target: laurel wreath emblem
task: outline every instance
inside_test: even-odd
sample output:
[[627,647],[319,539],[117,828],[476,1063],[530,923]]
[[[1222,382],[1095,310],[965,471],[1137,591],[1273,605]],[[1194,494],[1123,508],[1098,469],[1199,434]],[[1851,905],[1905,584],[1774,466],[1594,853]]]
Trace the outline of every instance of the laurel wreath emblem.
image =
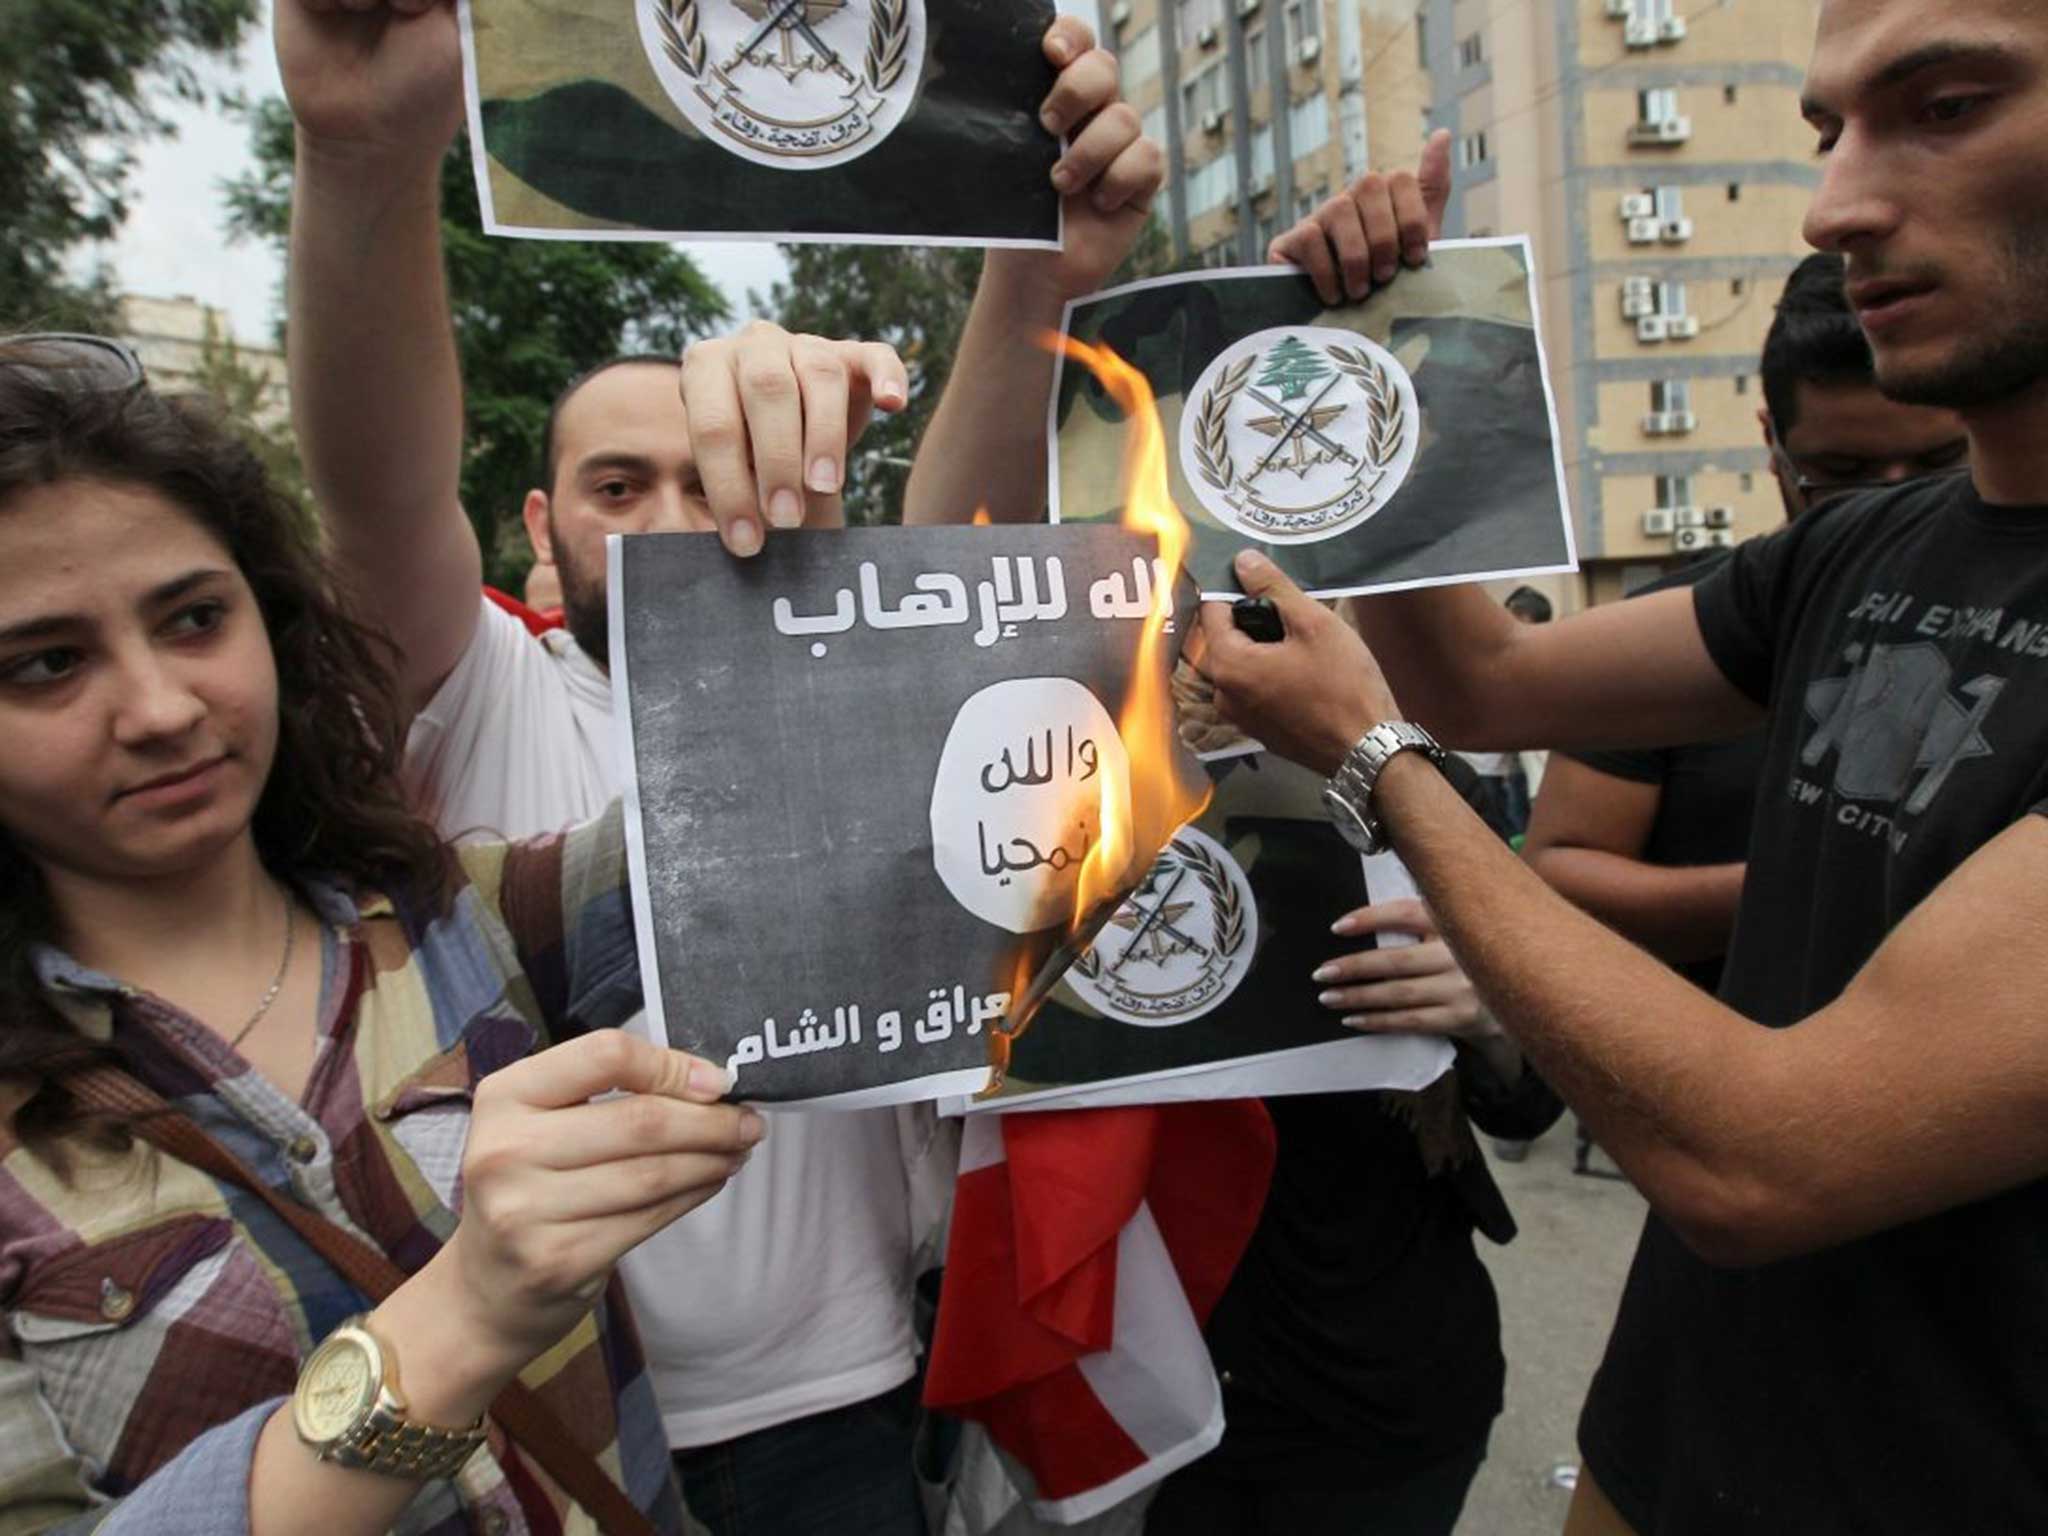
[[1342,371],[1357,384],[1367,400],[1370,426],[1365,452],[1373,470],[1383,470],[1392,464],[1399,453],[1407,423],[1405,401],[1384,368],[1363,351],[1330,344],[1325,350]]
[[[1233,957],[1243,946],[1247,934],[1243,903],[1236,884],[1218,859],[1198,843],[1176,839],[1170,846],[1210,895],[1214,915],[1213,934],[1217,957]],[[1103,960],[1092,945],[1075,960],[1073,970],[1090,982],[1100,979]]]
[[1219,491],[1228,491],[1235,483],[1236,473],[1227,438],[1227,415],[1230,404],[1244,387],[1258,358],[1252,355],[1225,369],[1205,394],[1199,409],[1194,449],[1198,469],[1204,480]]
[[697,0],[653,0],[657,27],[661,34],[664,52],[675,67],[692,80],[701,79],[706,57],[706,47],[699,28]]
[[[899,80],[908,62],[907,51],[910,35],[909,0],[872,0],[870,34],[864,65],[865,82],[874,93],[883,94]],[[653,0],[656,24],[662,38],[663,51],[676,68],[691,80],[701,80],[707,56],[699,19],[699,0]]]
[[907,62],[906,53],[910,30],[908,16],[908,0],[872,0],[870,36],[864,67],[867,85],[877,94],[885,93],[900,77]]

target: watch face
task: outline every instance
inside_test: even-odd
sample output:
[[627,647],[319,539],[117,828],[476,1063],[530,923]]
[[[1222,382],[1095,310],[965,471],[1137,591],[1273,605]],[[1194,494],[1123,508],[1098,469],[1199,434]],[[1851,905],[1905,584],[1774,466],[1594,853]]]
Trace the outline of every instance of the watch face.
[[315,1444],[333,1441],[355,1425],[375,1403],[379,1387],[375,1364],[363,1344],[345,1334],[321,1344],[303,1369],[294,1400],[294,1420],[302,1437]]
[[1322,797],[1333,825],[1350,846],[1362,853],[1369,854],[1377,851],[1373,832],[1355,806],[1345,796],[1327,788]]

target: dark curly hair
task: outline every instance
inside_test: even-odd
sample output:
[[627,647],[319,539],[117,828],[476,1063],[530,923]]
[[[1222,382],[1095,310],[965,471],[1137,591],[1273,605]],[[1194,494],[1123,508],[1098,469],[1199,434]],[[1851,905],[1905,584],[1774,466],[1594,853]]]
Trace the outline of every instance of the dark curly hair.
[[[351,618],[301,513],[270,484],[261,465],[210,401],[112,385],[104,375],[64,366],[34,341],[0,341],[0,518],[15,497],[31,488],[78,479],[150,489],[185,510],[227,549],[254,593],[274,653],[278,676],[279,730],[275,759],[253,817],[253,837],[264,866],[282,879],[317,873],[442,909],[452,889],[453,865],[444,843],[406,806],[397,781],[403,726],[390,642]],[[5,832],[0,830],[0,1081],[13,1089],[12,1131],[24,1143],[57,1155],[59,1138],[81,1131],[121,1142],[124,1128],[86,1120],[65,1084],[68,1073],[120,1059],[116,1050],[85,1039],[50,1007],[31,966],[34,947],[52,938],[52,917],[40,870]]]

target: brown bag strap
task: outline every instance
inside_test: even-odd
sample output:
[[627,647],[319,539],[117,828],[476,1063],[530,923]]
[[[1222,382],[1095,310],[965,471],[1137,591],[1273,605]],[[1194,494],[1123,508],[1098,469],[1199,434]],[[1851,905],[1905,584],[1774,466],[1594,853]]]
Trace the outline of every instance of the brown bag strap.
[[[362,1294],[381,1302],[409,1277],[379,1251],[345,1229],[274,1190],[197,1123],[127,1072],[115,1067],[96,1067],[69,1077],[65,1084],[83,1107],[121,1116],[136,1132],[164,1152],[217,1177],[231,1181],[256,1195]],[[515,1379],[503,1388],[488,1410],[501,1429],[606,1531],[618,1536],[656,1536],[656,1527],[588,1453],[577,1446],[557,1416],[530,1389]]]

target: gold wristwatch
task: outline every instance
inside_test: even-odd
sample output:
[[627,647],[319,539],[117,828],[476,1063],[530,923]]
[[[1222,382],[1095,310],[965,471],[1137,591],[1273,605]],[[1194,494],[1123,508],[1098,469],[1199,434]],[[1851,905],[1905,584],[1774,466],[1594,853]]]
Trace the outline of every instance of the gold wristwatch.
[[429,1480],[449,1477],[459,1470],[485,1438],[484,1418],[462,1429],[439,1428],[413,1422],[400,1389],[395,1356],[371,1332],[363,1315],[347,1319],[319,1344],[301,1368],[292,1404],[293,1421],[300,1439],[322,1459],[341,1465],[409,1479]]

